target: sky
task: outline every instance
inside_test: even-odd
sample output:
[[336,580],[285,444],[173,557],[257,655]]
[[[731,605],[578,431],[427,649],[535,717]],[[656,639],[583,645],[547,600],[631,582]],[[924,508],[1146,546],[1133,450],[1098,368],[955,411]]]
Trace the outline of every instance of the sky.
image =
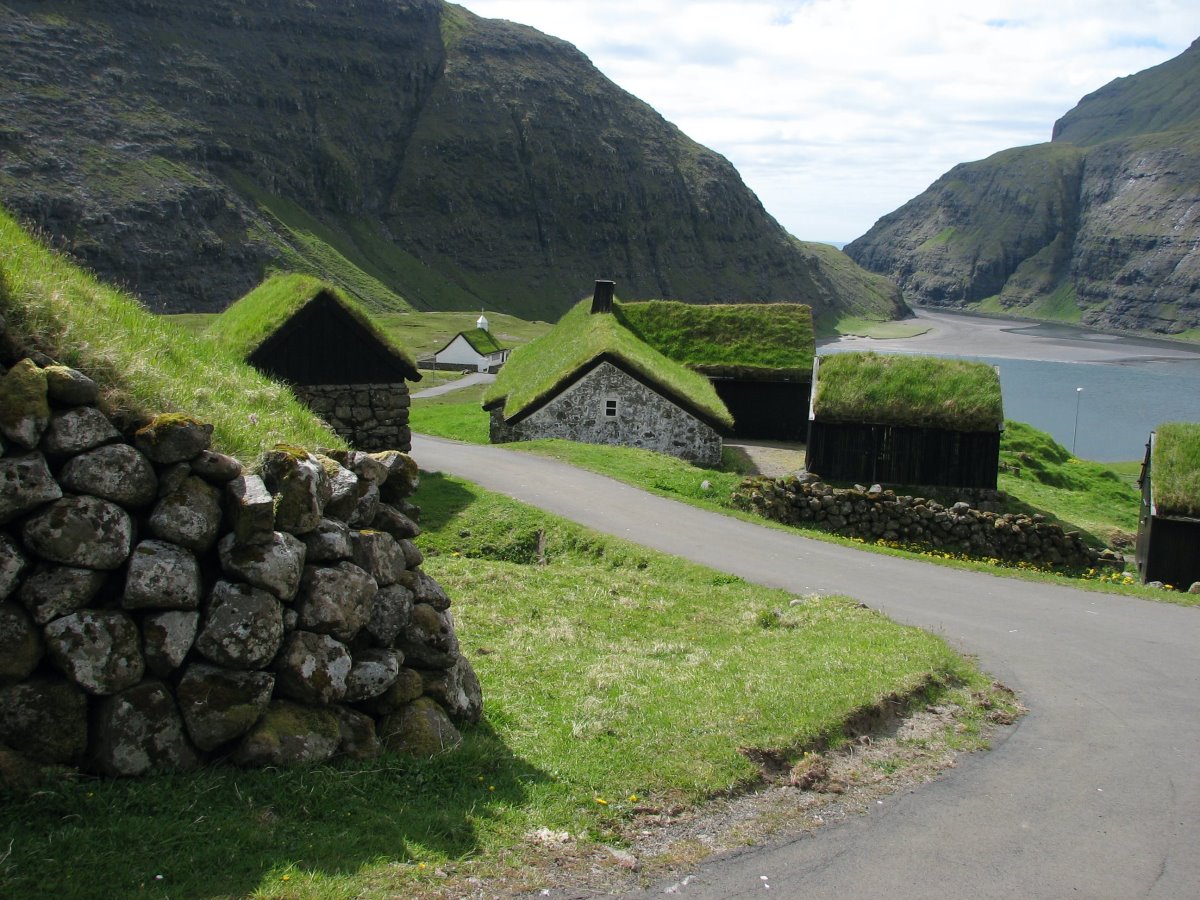
[[804,240],[847,242],[865,233],[877,219],[907,202],[956,164],[986,157],[1003,149],[1049,141],[1054,121],[1090,92],[1117,78],[1176,57],[1200,34],[1200,2],[1186,0],[740,0],[458,0],[475,14],[522,23],[575,44],[611,81],[645,101],[692,138],[729,158],[769,212],[792,234]]

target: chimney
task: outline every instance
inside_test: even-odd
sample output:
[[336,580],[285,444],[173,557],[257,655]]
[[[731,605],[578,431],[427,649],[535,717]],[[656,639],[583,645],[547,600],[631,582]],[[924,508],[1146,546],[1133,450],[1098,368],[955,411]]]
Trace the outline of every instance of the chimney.
[[613,309],[613,304],[615,288],[615,282],[610,280],[596,280],[594,294],[591,307],[591,314],[604,313],[611,313]]

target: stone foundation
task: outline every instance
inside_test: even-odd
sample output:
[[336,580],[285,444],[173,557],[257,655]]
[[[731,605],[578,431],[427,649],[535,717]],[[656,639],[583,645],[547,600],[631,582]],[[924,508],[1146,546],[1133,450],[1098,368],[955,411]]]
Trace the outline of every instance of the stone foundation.
[[359,450],[399,449],[406,452],[411,449],[411,433],[409,426],[410,395],[406,382],[384,384],[330,385],[293,385],[293,392],[338,434]]

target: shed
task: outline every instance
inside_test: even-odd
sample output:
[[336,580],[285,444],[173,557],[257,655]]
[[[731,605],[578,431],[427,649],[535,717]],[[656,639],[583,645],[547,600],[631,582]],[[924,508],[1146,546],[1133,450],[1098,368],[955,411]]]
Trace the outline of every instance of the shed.
[[460,332],[443,347],[434,353],[434,368],[439,369],[472,369],[476,371],[490,373],[498,371],[507,359],[510,351],[502,346],[489,330],[490,324],[485,316],[481,315],[477,321],[475,329]]
[[1136,561],[1142,582],[1158,581],[1185,590],[1192,584],[1200,581],[1200,423],[1163,423],[1150,435],[1139,479],[1142,495],[1136,550]]
[[411,449],[411,434],[408,425],[410,399],[407,383],[422,378],[410,354],[388,338],[363,309],[339,289],[312,276],[290,273],[275,275],[226,309],[210,326],[209,334],[266,374],[289,384],[296,395],[352,445],[363,450]]
[[805,468],[829,480],[878,483],[996,489],[1003,418],[1002,396],[998,372],[990,365],[972,361],[915,356],[891,356],[869,353],[835,353],[815,360]]

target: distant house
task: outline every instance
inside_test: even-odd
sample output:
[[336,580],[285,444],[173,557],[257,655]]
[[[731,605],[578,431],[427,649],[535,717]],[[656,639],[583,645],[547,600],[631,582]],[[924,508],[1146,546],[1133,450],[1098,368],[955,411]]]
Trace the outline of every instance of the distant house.
[[917,356],[887,356],[874,353],[837,353],[818,359],[814,365],[813,389],[806,457],[806,469],[832,481],[995,489],[1003,420],[1002,394],[997,370],[985,363]]
[[668,358],[635,335],[614,311],[613,282],[598,282],[595,297],[570,309],[550,332],[515,351],[485,395],[483,407],[491,413],[491,440],[498,442],[551,438],[643,448],[670,454],[699,464],[712,465],[720,461],[723,435],[733,424],[732,417],[707,378]]
[[501,346],[495,337],[491,334],[486,316],[481,315],[477,321],[475,329],[458,333],[452,340],[434,354],[434,368],[439,369],[470,369],[480,372],[497,372],[507,359],[511,350]]
[[1136,561],[1142,582],[1158,581],[1185,590],[1200,579],[1200,423],[1165,423],[1151,433],[1139,479],[1142,496],[1136,551]]
[[294,273],[273,276],[225,310],[211,325],[209,333],[267,375],[289,384],[296,395],[352,445],[363,450],[394,449],[409,450],[412,444],[408,421],[410,399],[407,383],[422,378],[411,356],[388,338],[363,309],[340,290],[316,278]]

